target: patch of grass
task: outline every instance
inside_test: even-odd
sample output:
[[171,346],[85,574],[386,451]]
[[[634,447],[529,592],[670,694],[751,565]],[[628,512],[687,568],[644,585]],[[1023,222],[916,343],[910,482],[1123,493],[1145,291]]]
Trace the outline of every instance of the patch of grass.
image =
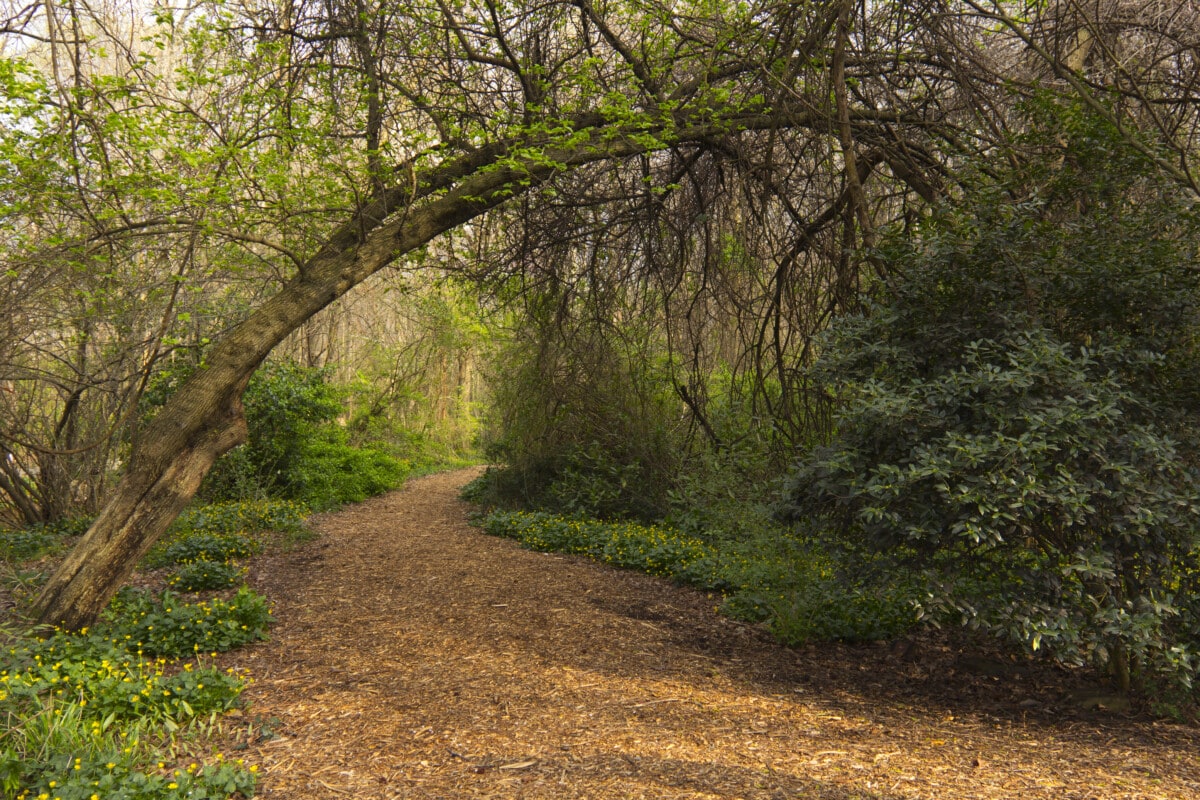
[[293,501],[255,500],[202,505],[186,510],[171,527],[165,537],[143,558],[142,566],[151,569],[198,560],[225,561],[248,557],[261,552],[262,544],[253,534],[264,531],[282,532],[290,537],[300,538],[309,533],[304,523],[309,511],[305,505]]
[[22,605],[36,593],[48,578],[47,573],[43,570],[22,565],[4,564],[0,569],[0,587],[9,592],[18,605]]
[[179,769],[166,767],[171,757],[162,751],[166,743],[156,726],[99,721],[77,702],[50,698],[39,701],[26,710],[17,726],[5,726],[0,746],[0,792],[17,800],[179,800],[186,798],[226,798],[236,794],[246,797],[253,796],[256,767],[247,767],[240,761],[227,762],[222,758],[204,766],[194,763]]

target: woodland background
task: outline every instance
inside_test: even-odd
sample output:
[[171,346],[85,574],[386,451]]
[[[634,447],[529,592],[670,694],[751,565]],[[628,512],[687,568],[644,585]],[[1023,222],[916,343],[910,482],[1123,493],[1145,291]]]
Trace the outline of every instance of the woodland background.
[[6,5],[0,48],[0,511],[12,542],[91,529],[54,574],[33,580],[33,614],[74,628],[90,623],[188,502],[292,501],[323,510],[389,489],[412,473],[481,460],[498,465],[470,491],[495,509],[488,528],[542,546],[601,554],[632,550],[628,563],[725,593],[728,612],[767,623],[784,640],[897,638],[922,625],[981,628],[1021,654],[1095,668],[1174,715],[1191,713],[1200,669],[1200,475],[1197,471],[1197,137],[1200,118],[1200,7],[1192,0],[925,0],[464,2],[199,2],[182,6],[71,2]]

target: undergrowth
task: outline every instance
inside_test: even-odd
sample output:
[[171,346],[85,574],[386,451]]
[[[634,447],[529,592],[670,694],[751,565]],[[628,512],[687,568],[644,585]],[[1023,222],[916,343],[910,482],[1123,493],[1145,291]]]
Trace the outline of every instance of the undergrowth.
[[60,552],[64,547],[67,540],[86,531],[91,522],[90,518],[78,517],[54,523],[44,523],[13,530],[0,529],[0,560],[9,563],[17,563]]
[[183,604],[167,591],[158,597],[129,589],[121,594],[97,626],[74,633],[56,630],[47,638],[15,637],[0,657],[0,788],[5,796],[25,800],[163,800],[252,796],[256,769],[218,755],[212,764],[176,766],[181,733],[196,731],[236,705],[246,677],[232,670],[221,671],[212,664],[211,655],[265,637],[270,615],[264,599],[245,588],[230,600]]
[[174,567],[166,582],[174,589],[191,592],[232,588],[240,583],[245,574],[241,561],[262,552],[262,544],[254,534],[268,530],[283,534],[286,540],[297,541],[311,534],[303,523],[308,509],[296,501],[254,500],[202,505],[185,511],[172,526],[165,537],[142,559],[141,566],[146,569]]
[[[58,630],[40,638],[7,630],[6,646],[0,654],[0,796],[25,800],[199,800],[253,795],[256,768],[218,755],[207,764],[182,762],[190,739],[218,725],[219,715],[237,706],[246,676],[216,667],[211,656],[266,637],[272,617],[265,599],[244,586],[231,595],[185,602],[175,592],[231,588],[245,576],[244,560],[262,551],[261,531],[279,532],[289,542],[311,535],[304,525],[307,508],[292,501],[243,501],[195,507],[184,513],[142,563],[143,569],[174,568],[166,580],[171,589],[157,594],[128,587],[119,593],[96,626],[76,633]],[[3,534],[0,552],[13,576],[29,571],[23,563],[62,551],[65,537],[82,532],[84,524],[62,529],[40,528]]]
[[893,577],[886,583],[872,580],[862,564],[817,541],[800,540],[775,529],[741,541],[717,540],[706,542],[669,527],[634,523],[610,523],[537,512],[494,511],[482,520],[486,533],[516,540],[530,549],[583,555],[614,566],[639,570],[724,596],[720,609],[734,618],[765,623],[778,638],[792,645],[812,640],[867,640],[896,638],[917,624],[918,602],[925,587],[916,573]]

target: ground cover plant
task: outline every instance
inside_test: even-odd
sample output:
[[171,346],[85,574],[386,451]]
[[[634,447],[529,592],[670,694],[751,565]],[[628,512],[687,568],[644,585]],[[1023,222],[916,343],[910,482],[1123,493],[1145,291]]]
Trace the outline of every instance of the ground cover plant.
[[214,561],[206,559],[200,559],[181,564],[168,579],[168,584],[173,588],[188,592],[225,589],[233,587],[245,574],[244,569],[227,561]]
[[[269,530],[290,539],[305,537],[306,506],[290,500],[257,500],[220,503],[190,508],[143,561],[144,569],[172,568],[164,591],[127,587],[116,596],[98,624],[77,633],[56,630],[44,638],[13,632],[0,655],[0,792],[7,797],[49,800],[216,798],[253,795],[255,780],[254,768],[218,755],[204,764],[183,761],[190,735],[212,725],[219,715],[237,705],[245,676],[215,668],[210,656],[265,638],[272,618],[265,599],[244,586],[231,594],[195,598],[185,603],[175,592],[231,588],[245,576],[244,561],[263,550],[262,533]],[[11,537],[13,557],[38,558],[56,552],[63,537],[79,531],[40,528]]]
[[270,617],[264,600],[245,588],[231,600],[183,604],[166,591],[159,597],[136,591],[124,591],[99,625],[74,633],[55,631],[49,638],[15,637],[0,658],[0,786],[8,798],[51,800],[218,798],[253,795],[255,769],[219,756],[210,764],[176,765],[175,737],[235,706],[244,684],[244,676],[206,664],[205,657],[264,637]]
[[[896,638],[917,623],[918,603],[926,588],[919,574],[894,570],[890,581],[873,579],[860,560],[814,541],[802,541],[778,529],[744,540],[719,539],[709,543],[668,526],[628,522],[605,522],[541,512],[494,511],[483,519],[483,530],[492,535],[514,539],[532,550],[583,555],[613,566],[638,570],[721,595],[720,609],[736,618],[765,623],[776,636],[792,645],[812,640],[871,640]],[[885,567],[876,558],[874,566],[881,570]],[[468,495],[478,492],[478,487],[470,487]]]
[[64,547],[67,540],[84,532],[90,523],[90,519],[81,517],[63,520],[55,523],[42,523],[11,530],[0,529],[0,560],[11,563],[15,563],[25,561],[56,552]]
[[261,552],[262,544],[254,534],[268,530],[283,534],[291,539],[305,535],[304,519],[308,511],[304,505],[294,501],[278,500],[244,501],[197,506],[182,514],[163,539],[143,558],[142,567],[148,569],[174,567],[166,582],[173,588],[189,592],[224,589],[235,587],[245,574],[239,562]]

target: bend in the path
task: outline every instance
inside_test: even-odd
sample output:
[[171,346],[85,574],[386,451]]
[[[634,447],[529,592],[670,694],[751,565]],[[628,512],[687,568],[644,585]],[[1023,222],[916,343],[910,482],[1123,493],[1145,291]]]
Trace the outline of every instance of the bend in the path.
[[273,639],[235,657],[255,675],[248,721],[274,719],[246,756],[264,765],[263,798],[830,798],[1119,797],[1200,798],[1191,733],[1138,725],[1114,730],[1087,725],[1050,727],[923,706],[920,694],[895,693],[874,654],[857,674],[832,674],[827,653],[779,648],[759,630],[715,615],[712,598],[641,575],[613,570],[581,560],[534,553],[471,529],[456,490],[470,475],[459,473],[421,478],[402,490],[322,519],[320,541],[259,564],[256,580],[277,604]]

